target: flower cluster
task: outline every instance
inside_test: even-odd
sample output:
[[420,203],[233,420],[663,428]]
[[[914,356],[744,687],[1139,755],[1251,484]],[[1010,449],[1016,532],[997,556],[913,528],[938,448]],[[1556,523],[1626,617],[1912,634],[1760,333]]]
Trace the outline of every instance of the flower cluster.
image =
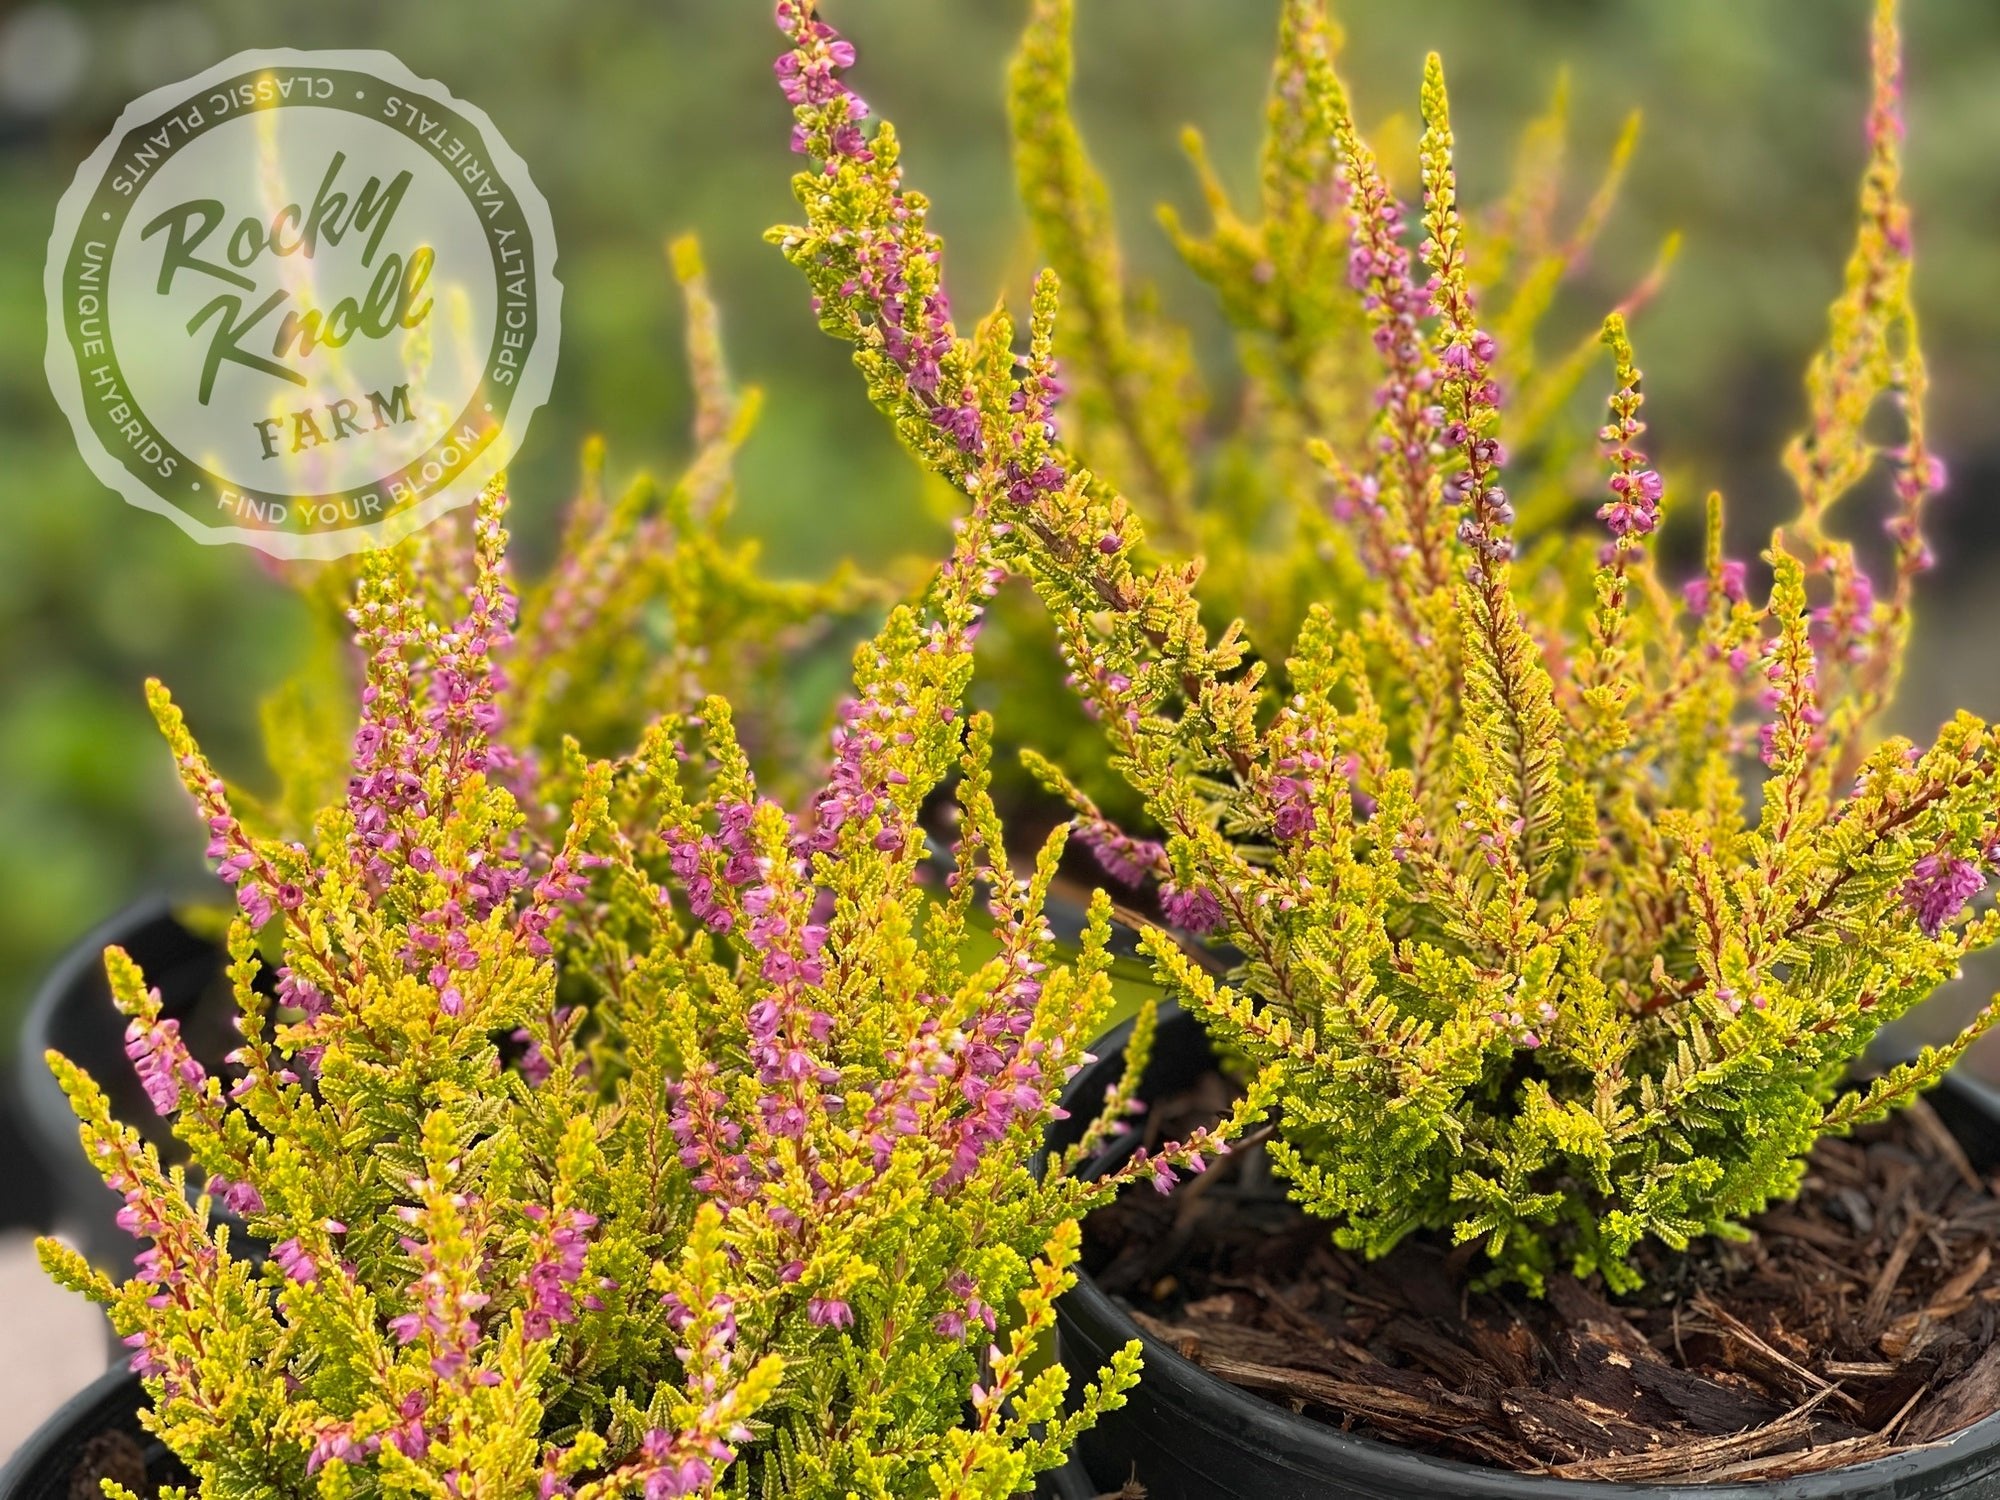
[[[119,1286],[54,1241],[42,1247],[52,1274],[107,1306],[152,1399],[146,1417],[209,1495],[425,1493],[598,1500],[743,1492],[997,1499],[1017,1493],[1137,1378],[1136,1344],[1080,1391],[1030,1366],[1077,1251],[1076,1215],[1132,1176],[1170,1183],[1262,1106],[1257,1094],[1227,1129],[1136,1155],[1122,1174],[1089,1184],[1035,1162],[1058,1097],[1109,1018],[1108,902],[1094,905],[1081,953],[1065,962],[1041,913],[1060,837],[1028,880],[1011,872],[987,788],[990,723],[961,711],[979,617],[994,587],[991,524],[976,513],[928,593],[861,648],[824,781],[795,814],[760,790],[724,699],[655,719],[628,757],[592,762],[572,747],[558,775],[576,789],[567,823],[545,828],[517,803],[503,663],[514,614],[497,486],[472,517],[473,565],[457,596],[438,594],[420,543],[367,557],[350,616],[365,675],[345,791],[298,840],[254,833],[157,684],[153,706],[237,897],[228,946],[242,1042],[219,1075],[197,1063],[129,958],[106,955],[134,1067],[188,1158],[169,1167],[72,1063],[52,1055],[94,1161],[123,1200],[119,1222],[147,1243],[132,1280]],[[919,817],[956,778],[957,864],[940,891]]]
[[[756,1295],[731,1291],[736,1337],[768,1339],[775,1319],[819,1375],[795,1406],[799,1494],[872,1472],[895,1494],[924,1492],[923,1473],[946,1494],[1010,1494],[1131,1381],[1132,1367],[1117,1361],[1064,1417],[1055,1386],[1020,1374],[1031,1348],[1018,1330],[990,1348],[1004,1307],[1050,1279],[1032,1266],[1054,1228],[1131,1177],[1170,1181],[1217,1149],[1263,1105],[1259,1089],[1226,1126],[1134,1157],[1119,1174],[1087,1186],[1027,1165],[1109,1007],[1108,902],[1096,900],[1077,955],[1065,964],[1042,908],[1064,841],[1055,835],[1025,879],[1009,868],[989,789],[990,720],[961,712],[981,615],[994,588],[991,520],[983,502],[960,528],[953,553],[919,607],[900,609],[856,655],[854,696],[836,712],[828,782],[796,813],[760,791],[721,699],[654,725],[611,789],[614,819],[625,832],[593,955],[621,1002],[620,1032],[634,1080],[659,1079],[676,1159],[741,1261],[733,1285],[769,1278]],[[961,1430],[955,1401],[883,1403],[870,1394],[888,1388],[966,1392],[985,1349],[974,1434]],[[950,870],[941,876],[918,818],[955,774]],[[1022,1381],[998,1407],[988,1400],[999,1372]],[[965,957],[973,929],[989,958]]]
[[[1809,426],[1786,455],[1801,503],[1764,552],[1768,591],[1724,548],[1721,500],[1710,500],[1704,566],[1677,594],[1647,543],[1672,522],[1671,488],[1641,449],[1641,379],[1627,328],[1660,279],[1649,275],[1589,345],[1538,371],[1534,323],[1610,209],[1608,185],[1570,233],[1554,232],[1551,131],[1533,131],[1515,192],[1491,215],[1460,210],[1443,68],[1430,58],[1421,92],[1421,237],[1358,126],[1320,0],[1284,4],[1264,160],[1262,219],[1246,222],[1211,182],[1212,237],[1169,229],[1240,331],[1253,430],[1210,434],[1177,389],[1153,300],[1124,287],[1104,201],[1067,111],[1069,3],[1037,0],[1014,74],[1017,159],[1040,244],[1079,306],[1058,339],[1056,273],[1037,281],[1025,352],[1002,315],[937,354],[982,400],[979,449],[912,440],[939,473],[990,504],[992,464],[1036,480],[999,491],[996,551],[1030,580],[1053,624],[1063,667],[1153,828],[1126,834],[1046,761],[1036,773],[1075,804],[1088,841],[1115,874],[1151,876],[1180,941],[1148,939],[1160,974],[1230,1050],[1279,1073],[1283,1121],[1271,1160],[1342,1243],[1378,1254],[1423,1227],[1482,1242],[1500,1272],[1534,1284],[1558,1264],[1632,1286],[1636,1246],[1723,1232],[1796,1187],[1812,1142],[1910,1101],[2000,1016],[1991,1006],[1959,1037],[1857,1090],[1842,1084],[1868,1042],[2000,933],[1984,890],[2000,825],[2000,733],[1962,714],[1925,746],[1869,739],[1896,680],[1914,579],[1929,563],[1921,512],[1943,475],[1924,438],[1925,377],[1910,300],[1910,215],[1900,196],[1901,78],[1894,0],[1879,0],[1861,233],[1808,385]],[[908,435],[927,408],[883,343],[883,301],[859,262],[886,237],[932,281],[944,261],[884,123],[859,154],[829,149],[838,105],[792,101],[813,170],[795,182],[805,222],[772,233],[811,284],[824,328],[854,342],[872,400]],[[1894,585],[1877,589],[1831,518],[1878,462],[1892,474]],[[1601,440],[1610,478],[1584,482],[1560,411],[1605,350],[1614,374]],[[1011,359],[1049,371],[1059,351],[1082,399],[1069,437],[983,374]],[[853,54],[804,9],[781,17],[800,54],[838,71]],[[1213,440],[1214,495],[1179,477]],[[1212,932],[1215,964],[1193,962],[1182,941]],[[1293,530],[1246,523],[1246,493]],[[1901,432],[1884,442],[1877,406],[1893,407]],[[1157,522],[1167,552],[1149,551],[1140,517]],[[1602,529],[1562,524],[1594,508]]]
[[1914,863],[1904,889],[1904,894],[1924,935],[1936,939],[1985,887],[1988,877],[1983,861],[1932,852],[1923,856]]
[[[731,539],[737,454],[756,429],[762,393],[732,380],[699,246],[686,236],[668,248],[683,300],[687,362],[694,397],[693,458],[670,482],[642,472],[614,490],[602,440],[587,441],[551,569],[521,594],[468,609],[451,669],[423,703],[385,702],[375,731],[353,745],[366,764],[349,764],[356,690],[347,614],[360,578],[360,561],[287,566],[321,628],[315,650],[263,707],[267,761],[280,793],[267,801],[231,788],[237,814],[257,833],[298,839],[355,774],[373,776],[394,715],[413,714],[413,732],[445,733],[470,710],[463,694],[472,678],[490,674],[494,691],[482,709],[488,774],[505,781],[533,820],[569,804],[576,792],[562,748],[572,738],[591,756],[623,753],[657,712],[690,711],[710,692],[730,695],[760,767],[789,795],[797,796],[816,772],[819,748],[808,731],[825,704],[801,699],[800,679],[832,678],[845,638],[889,598],[886,588],[843,562],[817,582],[773,578],[760,563],[756,543]],[[410,541],[412,597],[440,610],[457,610],[475,569],[478,540],[470,513],[452,511]],[[235,879],[222,843],[237,834],[235,815],[211,823],[211,856]],[[385,620],[382,647],[399,627]]]
[[[1039,484],[1059,488],[1084,470],[1096,499],[1120,494],[1142,515],[1152,546],[1179,559],[1200,558],[1203,604],[1212,622],[1240,618],[1266,650],[1293,638],[1314,602],[1356,599],[1380,579],[1402,636],[1419,644],[1402,668],[1416,678],[1431,664],[1441,590],[1450,583],[1459,514],[1443,502],[1440,481],[1453,470],[1437,440],[1446,390],[1429,336],[1430,288],[1403,202],[1351,117],[1316,8],[1284,5],[1255,192],[1247,203],[1211,170],[1199,135],[1185,135],[1207,221],[1198,226],[1162,205],[1174,251],[1215,294],[1240,351],[1240,379],[1209,381],[1190,356],[1191,334],[1163,310],[1161,292],[1131,275],[1114,230],[1111,198],[1070,111],[1072,0],[1035,0],[1009,79],[1017,183],[1039,250],[1063,288],[1063,445],[1073,465],[1045,454],[1032,470]],[[1589,339],[1551,351],[1543,329],[1556,294],[1584,263],[1614,200],[1635,140],[1635,119],[1618,138],[1602,185],[1573,223],[1559,213],[1566,116],[1561,92],[1524,135],[1513,176],[1499,198],[1466,209],[1468,292],[1497,313],[1490,329],[1492,376],[1510,396],[1508,447],[1541,460],[1547,440],[1574,457],[1570,436],[1554,424],[1596,354]],[[1002,600],[987,647],[990,681],[1007,678],[1005,733],[1056,758],[1099,805],[1127,822],[1142,813],[1092,727],[1099,705],[1066,692],[1030,600]],[[1510,484],[1498,503],[1539,510],[1558,503],[1553,486]],[[1114,526],[1074,542],[1126,553],[1133,539]],[[1634,289],[1627,308],[1645,304],[1658,273]],[[822,307],[841,290],[831,276],[815,290]],[[1089,658],[1063,662],[1075,687]],[[878,160],[850,179],[878,176],[889,165]]]

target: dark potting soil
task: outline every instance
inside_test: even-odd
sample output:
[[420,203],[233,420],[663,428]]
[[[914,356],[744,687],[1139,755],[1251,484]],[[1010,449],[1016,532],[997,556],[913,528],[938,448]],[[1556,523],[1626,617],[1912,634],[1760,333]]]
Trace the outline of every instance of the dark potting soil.
[[67,1490],[69,1500],[102,1500],[102,1481],[109,1479],[122,1485],[136,1495],[152,1495],[143,1449],[135,1439],[121,1431],[103,1431],[84,1441],[79,1448],[69,1475]]
[[[1084,1267],[1153,1334],[1218,1377],[1298,1412],[1371,1437],[1507,1469],[1605,1480],[1764,1480],[1856,1463],[1943,1437],[2000,1408],[2000,1181],[1983,1181],[1934,1112],[1921,1103],[1889,1123],[1817,1147],[1800,1197],[1754,1221],[1751,1241],[1650,1256],[1644,1293],[1614,1303],[1597,1283],[1556,1276],[1540,1301],[1517,1290],[1476,1294],[1477,1248],[1415,1238],[1376,1262],[1334,1248],[1327,1228],[1292,1205],[1259,1148],[1245,1147],[1164,1197],[1142,1183],[1085,1221]],[[1194,1088],[1155,1103],[1146,1130],[1161,1139],[1217,1118],[1228,1101],[1224,1081],[1213,1073]]]

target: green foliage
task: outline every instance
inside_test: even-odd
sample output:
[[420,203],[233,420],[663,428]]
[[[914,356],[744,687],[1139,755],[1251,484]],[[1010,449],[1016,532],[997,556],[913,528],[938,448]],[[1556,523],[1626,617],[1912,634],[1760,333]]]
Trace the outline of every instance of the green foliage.
[[[1580,446],[1555,419],[1598,355],[1596,340],[1537,372],[1531,335],[1557,284],[1611,208],[1607,190],[1568,234],[1551,228],[1557,117],[1530,132],[1516,184],[1494,214],[1460,205],[1443,66],[1426,63],[1415,154],[1423,236],[1412,247],[1393,181],[1357,126],[1319,0],[1285,5],[1256,222],[1211,192],[1215,230],[1175,236],[1240,332],[1247,385],[1243,428],[1205,433],[1142,298],[1126,296],[1099,185],[1065,113],[1068,7],[1038,3],[1014,78],[1019,161],[1044,254],[1021,362],[1032,394],[993,378],[1013,340],[1004,314],[961,338],[935,296],[943,256],[886,122],[868,134],[843,87],[793,99],[809,170],[794,181],[807,222],[772,234],[813,287],[823,328],[852,343],[870,395],[918,456],[1006,523],[997,550],[1041,596],[1075,685],[1158,834],[1134,839],[1044,764],[1101,848],[1160,881],[1161,912],[1181,932],[1148,939],[1162,976],[1229,1049],[1278,1074],[1283,1119],[1272,1160],[1341,1243],[1378,1255],[1418,1228],[1482,1243],[1498,1272],[1536,1286],[1558,1264],[1632,1288],[1635,1247],[1724,1234],[1797,1186],[1812,1142],[1909,1101],[2000,1016],[1996,1001],[1960,1037],[1857,1093],[1840,1089],[1868,1042],[2000,933],[1982,891],[2000,830],[2000,736],[1961,714],[1927,747],[1868,740],[1905,648],[1924,501],[1943,481],[1923,435],[1924,375],[1911,311],[1896,10],[1880,0],[1861,234],[1808,388],[1811,422],[1786,459],[1802,495],[1797,520],[1771,537],[1769,596],[1753,603],[1745,565],[1723,556],[1720,501],[1710,501],[1705,571],[1678,594],[1660,577],[1650,548],[1671,497],[1640,448],[1642,387],[1626,324],[1652,279],[1602,329],[1613,366],[1595,536],[1575,527]],[[1880,465],[1893,485],[1894,586],[1881,600],[1828,517]],[[838,73],[846,47],[821,25],[788,25],[796,70]],[[1058,353],[1083,394],[1062,433],[1051,420]],[[1218,939],[1237,966],[1219,984],[1182,947]],[[1056,331],[1058,275],[1083,290],[1075,340]],[[1139,518],[1159,522],[1164,555],[1149,553]],[[1242,618],[1211,635],[1203,606]],[[1882,406],[1898,417],[1895,439],[1875,435]]]
[[[1066,327],[1058,352],[1073,398],[1064,409],[1066,448],[1096,475],[1112,477],[1145,518],[1155,545],[1203,561],[1204,603],[1224,617],[1242,617],[1256,640],[1289,640],[1312,601],[1357,593],[1364,559],[1329,513],[1353,501],[1339,491],[1359,481],[1330,456],[1358,459],[1375,443],[1406,441],[1426,402],[1413,390],[1402,404],[1381,403],[1378,349],[1396,313],[1364,304],[1347,286],[1355,246],[1339,200],[1349,190],[1379,209],[1393,202],[1391,178],[1360,136],[1334,65],[1343,44],[1339,27],[1317,5],[1283,5],[1253,208],[1239,209],[1212,167],[1199,133],[1184,139],[1211,223],[1200,233],[1164,205],[1159,214],[1181,259],[1213,292],[1234,336],[1246,389],[1222,426],[1205,421],[1212,402],[1188,356],[1189,335],[1165,317],[1150,286],[1129,284],[1109,216],[1109,191],[1090,163],[1070,111],[1071,0],[1037,0],[1009,77],[1016,173],[1040,254],[1062,285]],[[1608,219],[1637,140],[1637,115],[1627,119],[1599,188],[1572,224],[1557,221],[1567,108],[1565,79],[1545,116],[1526,131],[1506,191],[1465,225],[1468,287],[1497,313],[1502,379],[1520,409],[1514,447],[1550,436],[1566,450],[1549,458],[1553,479],[1578,452],[1550,423],[1588,372],[1594,341],[1564,349],[1544,368],[1535,338],[1563,283],[1582,265]],[[1421,508],[1428,465],[1421,454],[1376,476],[1386,483],[1407,482]],[[1633,307],[1650,300],[1659,271],[1633,293]],[[1409,537],[1435,564],[1436,537]]]
[[[555,565],[525,593],[517,644],[498,690],[504,740],[522,763],[524,788],[548,770],[557,779],[524,799],[531,812],[565,803],[569,790],[555,771],[566,738],[601,756],[629,748],[653,716],[692,712],[710,692],[728,695],[739,705],[739,727],[775,790],[796,797],[811,776],[813,749],[837,681],[837,642],[889,594],[843,561],[816,583],[768,578],[756,542],[731,539],[735,461],[762,408],[761,392],[736,388],[725,364],[718,317],[697,243],[685,236],[668,245],[668,258],[684,299],[688,372],[693,395],[693,458],[670,486],[643,472],[611,495],[602,440],[586,442],[577,490],[566,508]],[[348,775],[347,744],[358,686],[346,640],[347,603],[366,563],[352,557],[335,563],[285,565],[309,607],[314,631],[304,660],[262,707],[263,747],[277,790],[266,799],[232,787],[234,801],[264,832],[303,834],[317,808],[339,795]],[[411,542],[406,585],[446,611],[469,582],[474,565],[470,511],[448,513]]]
[[[1062,844],[1053,839],[1027,879],[1010,871],[989,790],[990,723],[961,713],[977,619],[992,582],[989,523],[976,516],[928,593],[859,650],[830,775],[801,815],[761,793],[726,699],[653,720],[629,756],[592,761],[569,739],[547,782],[571,788],[568,815],[533,816],[514,790],[528,771],[505,728],[514,615],[497,487],[473,516],[470,569],[454,595],[422,542],[365,557],[350,618],[367,677],[344,790],[296,839],[247,827],[162,687],[152,705],[238,903],[227,937],[243,1042],[224,1078],[198,1064],[131,959],[113,948],[106,963],[139,1077],[190,1159],[169,1167],[72,1062],[51,1054],[89,1153],[148,1247],[121,1286],[53,1240],[41,1247],[50,1274],[108,1308],[152,1399],[143,1419],[193,1472],[202,1497],[526,1496],[1000,1497],[1019,1493],[1137,1379],[1136,1342],[1079,1391],[1035,1362],[1077,1254],[1077,1215],[1135,1176],[1164,1182],[1222,1139],[1205,1131],[1090,1183],[1034,1161],[1061,1091],[1111,1007],[1108,902],[1096,899],[1080,952],[1064,962],[1040,911]],[[941,895],[928,871],[919,809],[955,779],[957,861]],[[976,900],[993,916],[972,960],[967,923]],[[1255,1090],[1223,1134],[1241,1129],[1267,1097]]]
[[[1349,232],[1331,205],[1346,146],[1365,161],[1365,190],[1392,201],[1381,167],[1355,133],[1333,65],[1342,37],[1318,7],[1283,6],[1254,206],[1237,207],[1192,128],[1183,139],[1211,223],[1199,231],[1164,204],[1158,213],[1180,259],[1214,292],[1239,356],[1242,391],[1210,390],[1190,356],[1191,334],[1167,317],[1153,288],[1130,280],[1112,225],[1110,192],[1090,161],[1070,108],[1072,0],[1037,0],[1008,76],[1016,178],[1040,254],[1063,288],[1064,445],[1093,475],[1110,476],[1147,522],[1150,540],[1168,555],[1201,561],[1204,606],[1214,617],[1242,619],[1254,641],[1290,640],[1313,601],[1359,598],[1368,564],[1336,516],[1354,505],[1363,480],[1332,457],[1408,439],[1429,398],[1412,389],[1394,406],[1378,401],[1375,348],[1390,320],[1348,292]],[[1568,86],[1560,84],[1548,115],[1528,128],[1505,194],[1475,216],[1470,270],[1479,295],[1503,307],[1504,376],[1534,414],[1517,420],[1559,446],[1546,457],[1552,475],[1579,458],[1578,445],[1551,423],[1587,373],[1596,345],[1588,339],[1541,367],[1534,339],[1563,284],[1584,262],[1608,216],[1637,138],[1637,117],[1628,118],[1600,187],[1572,225],[1557,220]],[[992,676],[1007,676],[1009,737],[1054,755],[1095,799],[1121,817],[1140,812],[1048,669],[1045,637],[1004,600],[996,616]],[[1422,457],[1378,476],[1423,494],[1430,464]],[[1661,277],[1658,270],[1631,295],[1634,308],[1648,300]],[[1442,555],[1437,536],[1422,539],[1433,569]]]

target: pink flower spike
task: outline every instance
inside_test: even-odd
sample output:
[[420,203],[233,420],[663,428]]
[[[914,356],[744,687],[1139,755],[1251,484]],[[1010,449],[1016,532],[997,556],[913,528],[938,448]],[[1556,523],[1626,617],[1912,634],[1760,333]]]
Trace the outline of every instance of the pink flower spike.
[[1915,864],[1903,889],[1903,894],[1920,928],[1927,937],[1935,938],[1963,910],[1985,885],[1985,876],[1979,865],[1968,859],[1948,857],[1934,852],[1921,857]]

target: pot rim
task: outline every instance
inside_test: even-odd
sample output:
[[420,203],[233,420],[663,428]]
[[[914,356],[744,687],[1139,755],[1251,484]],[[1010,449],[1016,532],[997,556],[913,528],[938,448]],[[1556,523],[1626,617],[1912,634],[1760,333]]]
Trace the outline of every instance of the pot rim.
[[17,1500],[32,1493],[26,1488],[38,1469],[65,1456],[67,1448],[78,1441],[76,1429],[87,1426],[93,1434],[111,1425],[101,1419],[107,1408],[122,1404],[128,1386],[144,1401],[138,1377],[120,1363],[94,1378],[40,1423],[0,1469],[0,1500]]
[[[2000,1447],[2000,1410],[1944,1438],[1874,1459],[1789,1478],[1724,1484],[1577,1480],[1483,1466],[1341,1431],[1329,1423],[1302,1416],[1226,1382],[1147,1332],[1079,1266],[1076,1283],[1057,1306],[1061,1322],[1086,1321],[1109,1330],[1115,1343],[1138,1339],[1145,1357],[1138,1389],[1165,1384],[1201,1401],[1217,1418],[1207,1424],[1219,1431],[1243,1434],[1274,1426],[1286,1433],[1288,1445],[1313,1458],[1311,1473],[1368,1474],[1405,1481],[1452,1482],[1464,1500],[1522,1500],[1532,1486],[1547,1486],[1548,1495],[1575,1496],[1579,1500],[1658,1500],[1663,1493],[1686,1494],[1694,1500],[1843,1500],[1858,1484],[1922,1478],[1967,1448]],[[2000,1088],[1952,1070],[1937,1087],[1961,1096],[1974,1108],[2000,1124]],[[1090,1048],[1106,1064],[1123,1054],[1134,1022],[1127,1020]],[[1200,1020],[1169,1000],[1159,1007],[1159,1026],[1181,1017],[1198,1026]],[[1087,1073],[1079,1073],[1065,1092],[1064,1105],[1076,1104]]]

